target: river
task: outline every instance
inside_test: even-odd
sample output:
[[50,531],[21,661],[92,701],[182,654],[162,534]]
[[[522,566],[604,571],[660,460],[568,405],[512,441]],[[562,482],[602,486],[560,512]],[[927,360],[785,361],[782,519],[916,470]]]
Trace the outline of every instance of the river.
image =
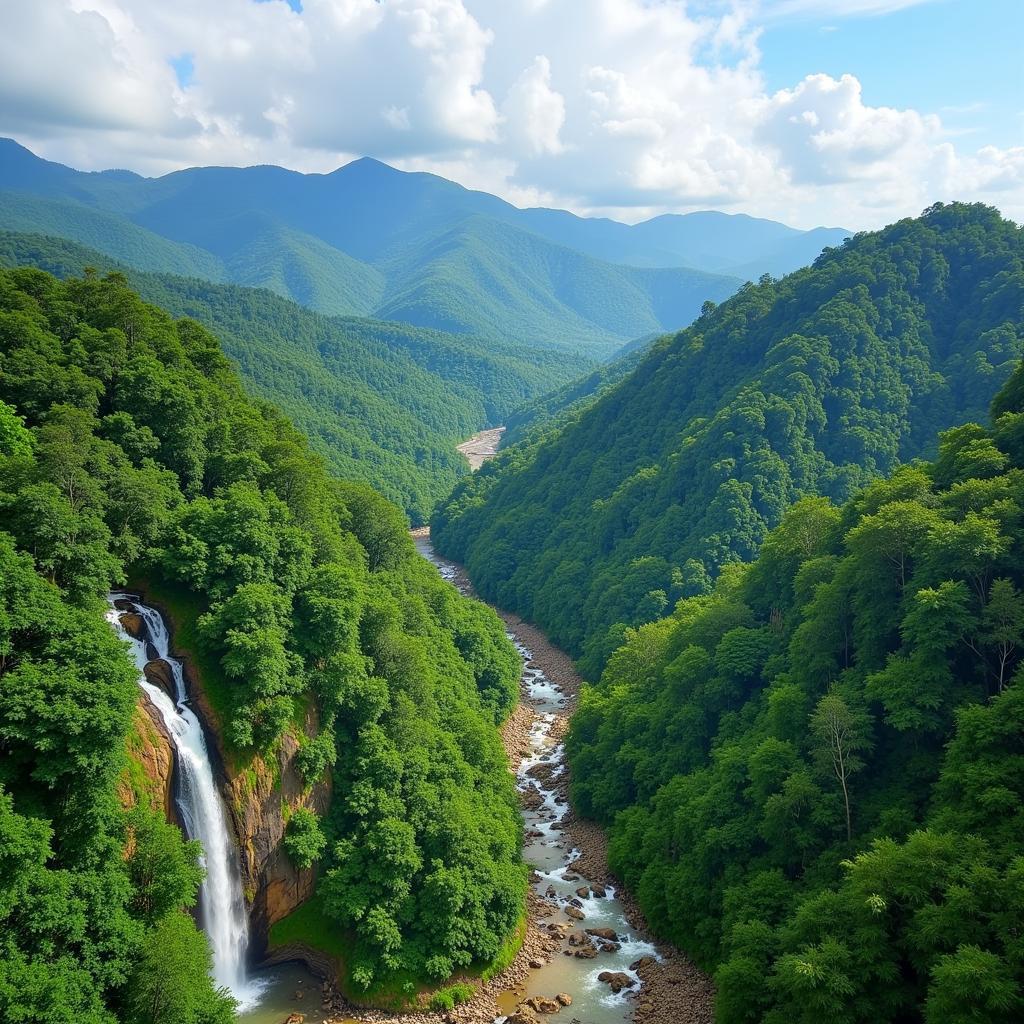
[[[520,734],[510,743],[523,805],[526,841],[523,855],[531,868],[534,896],[529,927],[543,934],[546,951],[538,953],[538,942],[530,943],[530,969],[509,972],[518,980],[487,995],[477,1007],[456,1011],[459,1020],[506,1022],[527,1000],[572,1000],[559,1019],[584,1021],[588,1024],[625,1024],[633,1019],[634,999],[642,987],[643,966],[660,963],[659,951],[630,925],[628,912],[611,885],[592,881],[579,872],[580,852],[566,839],[569,814],[563,744],[571,700],[550,674],[559,675],[552,663],[553,649],[535,652],[528,645],[527,626],[506,617],[507,633],[523,659],[521,685],[523,709],[514,719]],[[160,614],[130,594],[111,594],[108,620],[131,645],[139,671],[139,683],[159,712],[175,743],[177,771],[176,801],[188,834],[203,841],[207,874],[200,895],[200,918],[213,948],[215,981],[231,990],[240,1003],[239,1021],[245,1024],[281,1024],[291,1013],[303,1014],[306,1024],[345,1020],[320,1009],[320,982],[298,963],[247,974],[248,926],[235,850],[200,723],[188,705],[181,663],[169,655],[169,632]],[[415,535],[417,550],[465,594],[472,590],[458,567],[435,554],[426,530]],[[161,659],[170,667],[175,689],[174,699],[148,681],[143,669],[151,659]],[[144,625],[138,637],[130,636],[120,618],[127,610],[140,616]],[[480,1013],[487,1004],[497,1016]]]
[[[564,1016],[596,1024],[622,1024],[632,1019],[633,998],[642,987],[635,966],[642,958],[660,959],[654,945],[635,934],[613,887],[593,883],[573,869],[581,851],[572,848],[563,835],[569,810],[565,792],[565,758],[560,737],[564,735],[568,715],[567,698],[561,687],[551,680],[526,643],[512,628],[507,632],[523,659],[522,698],[532,715],[527,752],[517,769],[517,785],[524,797],[525,859],[534,872],[532,885],[544,908],[529,925],[542,928],[560,940],[556,953],[542,966],[531,970],[525,984],[497,996],[501,1023],[530,997],[548,999],[564,993],[573,1001]],[[469,589],[458,567],[436,555],[426,531],[417,531],[415,539],[419,552],[436,566],[441,575],[467,593]],[[617,983],[629,982],[618,994],[600,977],[605,974],[617,975]],[[588,930],[601,932],[604,937],[589,935]]]

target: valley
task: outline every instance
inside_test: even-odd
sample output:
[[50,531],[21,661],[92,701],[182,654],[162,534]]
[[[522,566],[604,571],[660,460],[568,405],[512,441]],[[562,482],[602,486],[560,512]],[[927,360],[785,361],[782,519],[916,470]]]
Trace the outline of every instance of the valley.
[[[526,828],[525,858],[533,871],[535,898],[530,901],[529,926],[543,935],[542,959],[532,961],[521,983],[496,995],[497,1020],[525,1024],[532,1020],[528,999],[552,1002],[560,994],[569,995],[572,1016],[597,1024],[663,1024],[704,1024],[711,1021],[711,983],[674,951],[653,944],[640,910],[609,873],[602,833],[577,820],[568,803],[568,775],[563,740],[583,684],[570,659],[534,627],[514,615],[497,610],[524,661],[520,707],[503,733],[507,752],[518,779]],[[415,532],[417,549],[468,597],[475,594],[462,568],[437,556],[426,529]],[[617,994],[600,975],[614,974],[625,987]],[[492,1020],[486,1008],[479,1019]]]
[[[420,159],[355,159],[324,174],[269,165],[81,171],[0,137],[0,1021],[25,1024],[1018,1024],[1024,1013],[1024,430],[1024,226],[983,202],[937,202],[875,230],[808,228],[655,200],[607,218],[622,181],[587,216],[509,202],[420,169]],[[636,141],[670,113],[616,122],[615,134]],[[389,106],[380,116],[420,139],[419,112]],[[553,132],[535,140],[537,165],[569,156]],[[529,83],[517,80],[495,123],[510,123]],[[504,177],[507,192],[535,204],[550,194]],[[530,104],[548,104],[553,82],[536,79]],[[818,123],[810,110],[785,120],[792,133]],[[293,0],[273,4],[273,17],[305,16]],[[367,27],[399,5],[365,4]]]

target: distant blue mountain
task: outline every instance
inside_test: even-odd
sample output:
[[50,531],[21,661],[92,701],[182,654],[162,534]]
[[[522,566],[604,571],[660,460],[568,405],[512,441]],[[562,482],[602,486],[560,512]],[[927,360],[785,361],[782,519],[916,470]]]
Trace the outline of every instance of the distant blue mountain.
[[138,268],[263,287],[325,313],[382,316],[428,327],[488,336],[544,348],[571,349],[604,358],[635,337],[683,327],[698,314],[703,301],[727,298],[745,278],[782,274],[813,260],[825,245],[837,244],[848,233],[836,228],[804,233],[775,222],[715,212],[665,216],[632,226],[601,218],[583,218],[561,210],[519,209],[496,197],[427,173],[406,173],[367,157],[327,174],[303,174],[274,166],[193,168],[149,179],[127,171],[82,172],[39,158],[11,139],[0,140],[0,228],[64,236]]

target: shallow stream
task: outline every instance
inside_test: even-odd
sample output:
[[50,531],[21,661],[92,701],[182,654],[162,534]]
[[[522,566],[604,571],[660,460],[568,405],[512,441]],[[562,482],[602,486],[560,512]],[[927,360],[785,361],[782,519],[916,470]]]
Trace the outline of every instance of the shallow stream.
[[[534,889],[551,908],[551,916],[543,919],[544,925],[561,925],[586,946],[570,946],[570,939],[563,940],[561,954],[539,969],[531,971],[524,990],[503,993],[498,1002],[503,1014],[510,1015],[524,999],[534,996],[550,999],[563,992],[572,998],[572,1005],[551,1021],[579,1019],[587,1024],[623,1024],[631,1019],[635,993],[639,991],[639,978],[629,966],[641,957],[657,957],[655,946],[634,936],[623,907],[612,889],[603,890],[572,870],[578,854],[563,837],[561,826],[569,809],[560,793],[559,781],[566,770],[563,745],[553,737],[561,733],[559,719],[566,717],[566,701],[560,688],[549,679],[530,651],[513,632],[508,633],[524,660],[522,697],[535,714],[530,736],[530,753],[517,770],[519,791],[537,790],[523,812],[526,831],[525,860],[536,871]],[[417,549],[436,566],[442,577],[459,586],[458,568],[436,555],[427,536],[416,536]],[[627,974],[636,984],[616,995],[599,977],[603,972]],[[585,929],[611,929],[617,938],[611,943],[585,935]],[[577,950],[600,949],[593,959],[576,957]],[[583,915],[582,920],[572,916],[572,908]]]

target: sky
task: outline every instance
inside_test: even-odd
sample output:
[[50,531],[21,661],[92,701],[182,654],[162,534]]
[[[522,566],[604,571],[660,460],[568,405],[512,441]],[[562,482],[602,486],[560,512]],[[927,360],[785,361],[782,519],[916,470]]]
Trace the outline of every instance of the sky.
[[406,170],[429,170],[521,205],[547,205],[634,222],[664,212],[717,209],[779,219],[799,227],[874,228],[943,200],[983,201],[1024,222],[1024,0],[173,0],[0,0],[0,130],[43,156],[84,169],[127,168],[152,176],[187,166],[272,163],[308,172],[326,172],[359,156],[372,156]]

